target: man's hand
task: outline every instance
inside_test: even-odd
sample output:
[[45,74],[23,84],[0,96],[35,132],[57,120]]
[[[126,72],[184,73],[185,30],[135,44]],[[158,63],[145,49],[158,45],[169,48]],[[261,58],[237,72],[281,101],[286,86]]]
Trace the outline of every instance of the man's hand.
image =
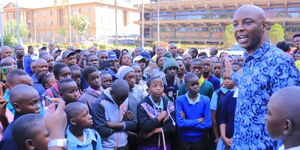
[[133,112],[129,111],[126,111],[123,117],[123,121],[129,121],[134,119],[135,115],[134,116]]
[[146,139],[150,137],[155,134],[160,133],[161,133],[161,129],[160,128],[156,128],[150,132],[147,133],[143,133],[139,136],[143,139]]
[[67,124],[67,119],[66,114],[64,110],[65,106],[65,102],[61,99],[55,98],[52,100],[59,104],[58,105],[57,108],[54,113],[50,114],[51,113],[46,113],[45,118],[45,122],[46,126],[50,133],[50,137],[53,139],[56,139],[65,138],[65,131]]

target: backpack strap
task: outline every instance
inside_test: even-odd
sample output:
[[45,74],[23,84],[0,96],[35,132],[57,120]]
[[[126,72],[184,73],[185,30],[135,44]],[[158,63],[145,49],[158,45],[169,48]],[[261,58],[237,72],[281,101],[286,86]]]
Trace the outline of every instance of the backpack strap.
[[54,97],[55,98],[59,98],[60,97],[58,92],[54,87],[50,87],[51,90]]

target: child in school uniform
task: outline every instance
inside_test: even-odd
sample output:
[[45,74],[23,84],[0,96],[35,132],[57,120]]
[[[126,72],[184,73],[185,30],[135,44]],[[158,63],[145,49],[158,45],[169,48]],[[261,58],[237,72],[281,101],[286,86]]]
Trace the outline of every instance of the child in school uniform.
[[139,129],[141,133],[143,140],[139,144],[139,150],[162,150],[160,149],[170,150],[171,148],[170,143],[171,145],[171,138],[174,133],[176,128],[175,125],[175,111],[173,102],[168,100],[168,98],[163,96],[164,86],[163,81],[159,77],[155,77],[147,81],[149,96],[145,97],[143,101],[138,105],[138,117],[137,115]]
[[89,109],[86,104],[85,104],[78,102],[73,102],[69,104],[68,104],[65,109],[67,116],[67,117],[69,124],[66,131],[66,134],[68,142],[68,150],[102,150],[101,139],[100,135],[93,129],[88,129],[92,127],[93,123],[92,117],[89,112]]
[[203,150],[207,149],[208,145],[206,141],[206,129],[210,129],[212,124],[211,119],[211,113],[209,109],[209,101],[210,101],[208,97],[200,94],[199,91],[200,87],[199,80],[197,74],[193,73],[188,73],[185,77],[185,85],[188,90],[188,92],[184,95],[179,96],[176,101],[176,122],[177,124],[178,144],[177,148],[181,150]]
[[226,96],[231,92],[229,91],[234,91],[235,89],[233,81],[227,74],[223,74],[223,86],[219,89],[214,91],[213,95],[211,99],[210,105],[210,109],[212,113],[212,114],[213,132],[216,140],[218,140],[220,136],[219,125],[219,119],[218,119],[220,112],[221,108],[223,104],[226,99]]

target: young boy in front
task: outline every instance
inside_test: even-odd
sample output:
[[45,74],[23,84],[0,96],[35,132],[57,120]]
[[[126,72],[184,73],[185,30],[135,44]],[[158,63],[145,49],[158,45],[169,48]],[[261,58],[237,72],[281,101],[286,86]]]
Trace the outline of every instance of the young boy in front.
[[18,150],[20,149],[12,138],[12,126],[13,126],[16,119],[24,114],[33,113],[39,114],[40,112],[40,106],[39,102],[40,100],[39,93],[32,87],[27,85],[21,84],[18,85],[11,89],[10,94],[10,101],[15,111],[14,120],[13,122],[9,124],[5,131],[3,135],[3,137],[0,143],[0,149],[3,150]]
[[300,93],[300,87],[292,86],[291,87],[287,87],[280,90],[274,93],[271,97],[268,103],[267,108],[266,125],[269,133],[272,138],[280,140],[284,143],[278,150],[300,150],[300,118],[299,114],[300,100],[299,101]]
[[69,104],[68,104],[65,109],[67,115],[68,123],[69,121],[69,126],[67,127],[66,134],[68,142],[68,149],[73,150],[102,150],[101,139],[100,135],[93,129],[88,129],[92,127],[93,123],[92,117],[89,112],[87,105],[79,102],[74,102]]
[[107,89],[101,94],[100,98],[96,101],[92,107],[92,112],[94,124],[93,126],[96,131],[101,135],[102,139],[102,145],[104,150],[116,150],[114,149],[122,150],[126,150],[128,142],[127,138],[128,136],[128,131],[136,128],[136,120],[133,112],[128,110],[128,102],[127,98],[129,94],[129,86],[127,82],[123,80],[118,79],[113,82],[112,87]]
[[207,149],[207,146],[205,134],[205,129],[211,128],[212,123],[211,120],[211,113],[209,108],[210,104],[209,103],[210,101],[208,97],[199,94],[200,85],[199,84],[199,80],[197,75],[193,73],[188,73],[185,77],[185,85],[188,90],[188,92],[184,95],[179,96],[175,102],[176,104],[176,118],[177,128],[178,140],[178,144],[177,148],[181,150],[192,150]]

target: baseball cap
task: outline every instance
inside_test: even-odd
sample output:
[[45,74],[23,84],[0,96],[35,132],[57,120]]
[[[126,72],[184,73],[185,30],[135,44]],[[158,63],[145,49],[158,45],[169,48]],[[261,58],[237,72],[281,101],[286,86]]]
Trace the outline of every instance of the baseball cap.
[[110,61],[111,60],[118,60],[116,53],[112,51],[109,51],[108,53]]
[[150,56],[148,52],[143,50],[140,54],[140,56],[141,56],[147,60],[147,61],[151,61],[151,60]]
[[64,51],[62,55],[62,59],[64,59],[72,55],[75,55],[76,53],[72,51],[68,50]]
[[60,49],[56,49],[51,53],[53,54],[57,52],[62,52],[62,50]]
[[144,56],[139,55],[137,56],[133,59],[133,61],[134,63],[146,58],[142,57]]

